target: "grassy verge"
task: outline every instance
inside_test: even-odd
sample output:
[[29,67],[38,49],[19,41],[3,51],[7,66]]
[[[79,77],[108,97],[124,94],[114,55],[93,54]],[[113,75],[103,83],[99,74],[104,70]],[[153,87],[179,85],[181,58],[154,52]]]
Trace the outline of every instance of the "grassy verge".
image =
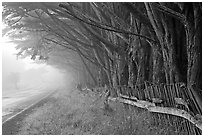
[[103,101],[101,98],[97,99],[99,95],[92,94],[82,95],[79,91],[75,91],[71,93],[64,91],[56,94],[47,102],[42,106],[35,109],[32,114],[31,114],[25,118],[18,134],[36,134],[40,135],[47,134],[58,135],[63,134],[70,135],[75,134],[79,135],[86,134],[104,134],[102,135],[108,134],[125,135],[134,134],[141,135],[174,134],[185,134],[186,132],[180,128],[174,128],[175,126],[174,122],[162,121],[157,121],[156,116],[150,112],[138,108],[126,106],[122,104],[112,102],[110,103],[111,109],[104,109]]

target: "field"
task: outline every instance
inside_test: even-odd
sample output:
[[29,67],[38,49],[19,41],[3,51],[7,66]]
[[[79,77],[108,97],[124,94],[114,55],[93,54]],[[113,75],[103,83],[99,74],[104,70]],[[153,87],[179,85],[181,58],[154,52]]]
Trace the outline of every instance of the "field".
[[20,129],[19,130],[18,134],[35,135],[41,135],[45,134],[58,135],[62,134],[67,135],[91,135],[89,134],[96,135],[100,134],[105,135],[129,135],[133,134],[142,135],[158,135],[165,134],[163,135],[178,134],[186,134],[180,127],[175,128],[174,122],[164,121],[157,121],[155,115],[145,110],[113,102],[111,102],[109,108],[104,108],[103,99],[103,95],[101,98],[97,93],[91,94],[85,94],[79,91],[75,91],[69,92],[65,90],[54,95],[43,105],[37,108],[35,108],[33,112],[25,118]]

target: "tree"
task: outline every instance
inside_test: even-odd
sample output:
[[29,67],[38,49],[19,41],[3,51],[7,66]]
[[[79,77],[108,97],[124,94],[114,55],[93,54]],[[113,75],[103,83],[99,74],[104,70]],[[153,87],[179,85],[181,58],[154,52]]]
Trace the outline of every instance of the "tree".
[[[5,23],[15,30],[7,32],[19,43],[17,48],[21,49],[19,53],[34,59],[38,57],[45,60],[53,60],[48,62],[62,66],[62,64],[68,64],[73,68],[78,68],[77,72],[85,70],[92,80],[93,83],[102,83],[102,87],[105,84],[115,87],[119,85],[126,85],[132,87],[139,84],[143,84],[146,81],[155,84],[164,83],[168,84],[172,83],[181,82],[185,83],[189,88],[193,88],[192,93],[201,109],[201,98],[199,90],[194,89],[201,89],[201,37],[201,30],[202,26],[201,15],[202,8],[201,3],[123,3],[63,3],[35,3],[31,5],[31,3],[3,3],[4,7],[3,18]],[[88,75],[82,75],[83,80]],[[30,43],[28,46],[24,43]],[[109,81],[106,83],[106,78]]]

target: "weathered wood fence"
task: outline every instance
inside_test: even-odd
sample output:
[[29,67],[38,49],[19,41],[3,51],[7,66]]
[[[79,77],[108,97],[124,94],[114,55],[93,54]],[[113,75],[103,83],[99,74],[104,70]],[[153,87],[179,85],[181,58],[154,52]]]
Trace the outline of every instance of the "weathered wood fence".
[[[183,83],[169,84],[170,85],[165,84],[153,85],[149,83],[144,83],[144,85],[135,86],[134,88],[130,88],[128,87],[122,86],[118,89],[118,87],[116,90],[120,90],[120,96],[117,97],[117,100],[120,100],[120,102],[130,104],[135,104],[130,102],[131,101],[129,100],[138,102],[144,101],[141,103],[151,102],[156,99],[160,99],[162,103],[153,103],[156,104],[157,108],[177,108],[174,110],[178,110],[182,113],[184,113],[183,110],[189,113],[187,113],[188,117],[190,114],[190,119],[195,117],[197,120],[198,116],[200,119],[198,120],[201,120],[202,111],[192,96],[190,92],[191,89],[188,89]],[[184,129],[188,134],[201,134],[201,130],[202,126],[199,130],[199,126],[195,126],[197,122],[194,122],[194,124],[188,120],[174,115],[166,114],[158,112],[158,113],[154,114],[155,123],[156,122],[161,122],[167,119],[167,120],[176,122],[176,126]],[[137,107],[138,104],[135,103]],[[151,112],[156,112],[155,110]],[[126,99],[127,100],[122,100],[122,99]],[[181,127],[181,123],[182,123],[182,127]],[[113,97],[112,100],[114,100]]]

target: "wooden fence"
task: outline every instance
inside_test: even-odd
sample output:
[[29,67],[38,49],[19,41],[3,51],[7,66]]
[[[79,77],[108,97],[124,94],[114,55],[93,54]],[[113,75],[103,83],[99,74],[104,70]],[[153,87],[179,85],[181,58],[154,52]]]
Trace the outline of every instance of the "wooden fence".
[[[154,85],[147,83],[143,85],[135,86],[134,88],[120,87],[120,89],[121,95],[130,96],[128,97],[133,96],[137,98],[139,100],[143,100],[150,101],[156,98],[156,99],[160,99],[164,102],[157,104],[157,106],[165,107],[176,108],[187,111],[188,112],[193,116],[198,115],[202,116],[202,110],[200,110],[195,100],[192,99],[192,95],[190,93],[190,89],[187,88],[183,83],[179,83],[166,85],[167,84]],[[157,113],[154,116],[155,122],[158,123],[163,121],[167,119],[167,120],[176,122],[176,126],[183,128],[188,134],[195,135],[202,134],[202,131],[193,124],[187,120],[181,117],[171,115],[167,114]],[[182,105],[177,102],[176,103],[176,99],[182,99],[182,101],[186,101],[188,106],[185,106],[183,103]],[[181,123],[182,123],[182,127],[181,127]]]

